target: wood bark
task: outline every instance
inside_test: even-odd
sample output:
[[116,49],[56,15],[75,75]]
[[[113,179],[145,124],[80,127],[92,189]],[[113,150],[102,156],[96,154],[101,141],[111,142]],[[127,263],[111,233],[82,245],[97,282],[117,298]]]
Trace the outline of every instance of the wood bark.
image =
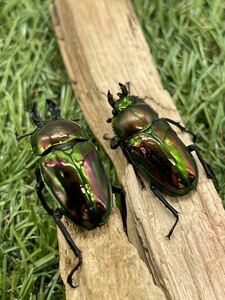
[[[118,212],[114,211],[107,225],[90,232],[82,232],[68,224],[71,233],[84,254],[84,264],[80,272],[80,287],[74,291],[66,285],[67,299],[114,299],[183,299],[225,299],[225,214],[220,200],[211,181],[207,179],[201,166],[198,161],[200,177],[197,190],[183,197],[178,198],[166,197],[181,214],[179,223],[170,242],[165,237],[174,221],[173,217],[161,204],[149,189],[149,183],[145,181],[147,189],[142,191],[133,170],[132,166],[128,166],[120,150],[111,150],[107,141],[103,140],[103,133],[113,135],[111,125],[104,121],[111,116],[111,109],[106,100],[106,93],[109,88],[115,95],[118,91],[118,82],[131,82],[131,94],[146,97],[146,101],[159,113],[160,117],[165,117],[180,121],[180,117],[168,92],[163,88],[148,47],[130,2],[126,0],[109,1],[105,0],[56,0],[51,10],[56,35],[66,68],[80,106],[92,131],[102,144],[115,165],[117,173],[125,188],[128,211],[128,238],[138,250],[140,256],[146,263],[155,283],[160,287],[161,291],[154,285],[143,262],[138,258],[137,254],[124,235]],[[61,255],[61,273],[65,283],[66,275],[75,261],[59,233],[59,240]],[[189,136],[177,132],[187,145],[191,143]]]

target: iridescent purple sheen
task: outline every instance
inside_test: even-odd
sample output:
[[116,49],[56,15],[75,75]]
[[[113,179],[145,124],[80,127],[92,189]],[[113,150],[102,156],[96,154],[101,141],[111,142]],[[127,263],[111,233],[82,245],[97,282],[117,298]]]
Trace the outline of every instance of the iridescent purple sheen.
[[132,137],[129,141],[127,148],[130,156],[137,166],[146,174],[148,174],[152,182],[158,187],[169,194],[174,195],[184,195],[188,193],[196,187],[198,179],[198,170],[194,159],[183,143],[178,137],[174,130],[170,127],[168,123],[160,119],[153,122],[152,126]]
[[97,208],[100,213],[100,215],[105,213],[110,204],[110,194],[109,183],[107,184],[108,179],[107,178],[104,174],[104,170],[102,165],[98,157],[97,152],[98,151],[92,151],[85,157],[84,162],[84,169],[86,170],[87,178],[94,195],[95,195],[95,203],[96,201]]
[[88,141],[82,142],[76,144],[70,148],[65,150],[55,150],[43,157],[41,164],[41,173],[46,186],[48,190],[60,203],[64,209],[65,213],[74,223],[87,229],[92,229],[105,223],[107,220],[112,208],[112,195],[111,186],[100,159],[94,145]]

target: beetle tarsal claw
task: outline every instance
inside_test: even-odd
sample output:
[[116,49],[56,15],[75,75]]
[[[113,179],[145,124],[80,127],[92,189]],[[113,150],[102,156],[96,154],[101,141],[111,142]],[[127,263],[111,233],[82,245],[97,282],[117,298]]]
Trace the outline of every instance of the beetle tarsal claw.
[[77,264],[70,272],[67,278],[67,282],[72,288],[76,288],[79,287],[79,283],[75,283],[74,285],[73,280],[73,276],[75,272],[79,269],[82,263],[82,259],[83,258],[79,257],[78,256],[79,260]]
[[171,238],[171,233],[168,234],[164,237],[170,240]]

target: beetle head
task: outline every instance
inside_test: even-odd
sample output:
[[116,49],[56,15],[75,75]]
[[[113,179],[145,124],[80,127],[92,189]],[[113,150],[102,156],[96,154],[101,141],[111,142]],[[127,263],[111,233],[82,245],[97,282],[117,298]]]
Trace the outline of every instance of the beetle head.
[[125,84],[119,83],[120,89],[121,89],[121,93],[117,93],[117,94],[119,97],[119,99],[115,101],[114,102],[113,96],[109,90],[107,95],[109,104],[111,105],[113,109],[112,112],[113,116],[115,116],[120,112],[125,109],[129,106],[133,104],[134,104],[134,97],[129,96],[129,93],[127,88]]
[[120,83],[119,84],[122,93],[118,93],[119,99],[116,101],[113,100],[113,95],[108,90],[108,100],[109,104],[113,107],[112,115],[113,114],[112,119],[109,119],[109,122],[112,122],[113,130],[117,137],[123,140],[128,138],[139,131],[151,125],[152,121],[158,119],[158,114],[142,99],[135,96],[129,95],[128,91],[126,86]]
[[31,117],[34,123],[37,127],[34,131],[23,136],[17,137],[17,141],[27,136],[31,136],[30,140],[33,151],[35,155],[46,155],[53,147],[64,144],[63,145],[64,148],[69,143],[76,140],[88,140],[80,125],[77,123],[60,118],[60,110],[57,104],[50,100],[46,100],[46,104],[51,116],[51,120],[45,120],[41,119],[36,106],[36,103],[33,104],[31,111]]
[[[37,129],[42,127],[46,125],[46,121],[41,118],[39,112],[38,113],[36,102],[34,102],[30,111],[30,115],[33,122],[37,127],[33,132],[20,136],[16,136],[16,138],[18,141],[24,138],[25,137],[33,135],[37,130]],[[46,104],[51,115],[52,119],[52,120],[56,120],[60,118],[60,110],[58,105],[51,100],[47,99],[46,102]]]

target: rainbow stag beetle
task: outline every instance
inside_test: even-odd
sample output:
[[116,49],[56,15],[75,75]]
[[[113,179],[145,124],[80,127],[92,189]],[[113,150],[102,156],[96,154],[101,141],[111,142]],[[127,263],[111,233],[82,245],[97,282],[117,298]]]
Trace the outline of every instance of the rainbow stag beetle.
[[165,206],[174,216],[177,219],[166,237],[170,238],[179,220],[179,213],[167,201],[161,193],[161,191],[173,196],[180,196],[185,195],[196,188],[198,181],[198,171],[196,163],[191,153],[195,151],[205,171],[208,178],[212,179],[212,172],[207,164],[203,159],[198,149],[194,144],[187,146],[180,140],[176,133],[169,124],[170,123],[178,127],[183,131],[190,133],[193,137],[195,142],[196,138],[194,134],[186,129],[177,122],[167,118],[159,118],[157,113],[142,99],[135,96],[129,95],[126,85],[119,83],[122,93],[118,93],[119,99],[115,102],[112,94],[108,90],[108,101],[112,108],[113,117],[107,120],[108,123],[112,123],[112,127],[116,137],[110,139],[105,134],[104,139],[111,140],[110,145],[113,150],[120,146],[128,162],[133,165],[135,173],[141,184],[144,189],[144,183],[141,178],[139,172],[143,173],[149,178],[151,190]]
[[[91,230],[106,223],[109,217],[112,207],[112,193],[122,193],[122,188],[111,185],[105,171],[95,146],[89,139],[81,127],[78,123],[66,120],[60,117],[60,109],[52,100],[45,100],[52,117],[50,120],[42,120],[34,102],[31,112],[31,117],[34,123],[37,127],[34,132],[17,137],[17,141],[27,136],[31,136],[30,140],[34,155],[39,156],[39,165],[36,171],[36,178],[37,182],[36,189],[37,194],[43,206],[48,214],[52,216],[75,255],[79,260],[68,276],[67,281],[70,286],[76,288],[78,285],[73,284],[72,277],[74,273],[82,264],[82,253],[76,245],[69,234],[61,219],[64,214],[73,222],[79,226],[89,230]],[[56,200],[61,205],[61,209],[52,209],[47,203],[43,194],[45,188],[55,201]]]

